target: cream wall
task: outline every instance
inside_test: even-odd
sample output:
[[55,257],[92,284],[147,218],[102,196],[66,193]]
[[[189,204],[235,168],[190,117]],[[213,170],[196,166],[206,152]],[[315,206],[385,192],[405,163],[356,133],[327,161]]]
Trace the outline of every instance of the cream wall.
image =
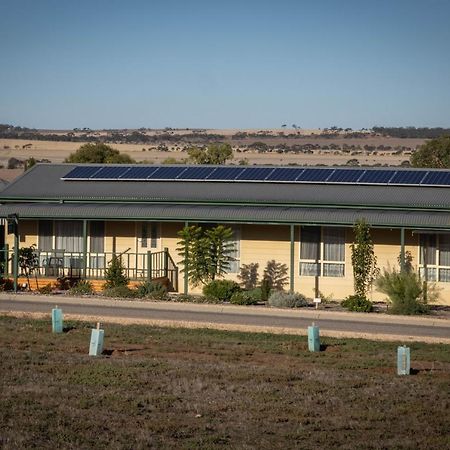
[[[240,264],[259,263],[260,280],[267,262],[273,259],[290,267],[290,227],[275,225],[256,225],[244,224],[240,226],[241,235],[240,246]],[[129,249],[129,253],[136,253],[139,233],[139,226],[134,222],[111,221],[105,223],[105,253],[113,252],[115,245],[115,251],[121,253]],[[345,257],[345,277],[319,277],[319,289],[323,295],[330,296],[336,300],[340,300],[353,292],[353,280],[350,245],[353,239],[352,229],[347,227],[346,232]],[[371,233],[377,258],[377,264],[380,269],[398,266],[397,259],[400,252],[400,230],[392,229],[372,229]],[[176,250],[179,239],[177,234],[184,226],[183,222],[163,223],[160,228],[160,249],[168,248],[171,256],[181,271],[180,258]],[[299,258],[300,226],[296,226],[294,250],[295,261],[294,274],[294,290],[301,293],[310,298],[314,297],[315,277],[299,276]],[[38,222],[22,220],[20,224],[20,246],[38,245]],[[417,267],[419,259],[418,234],[414,235],[410,230],[405,232],[405,250],[411,252],[413,259],[413,267]],[[450,283],[436,283],[440,290],[440,303],[450,305]],[[372,300],[379,301],[384,300],[384,295],[373,289],[371,295]],[[184,275],[179,273],[179,291],[183,292],[184,280]],[[6,235],[6,241],[11,249],[14,244],[14,239],[12,235]],[[135,258],[129,260],[130,267],[135,267]],[[201,288],[190,288],[190,292],[201,292]],[[229,274],[227,278],[237,280],[236,274]]]

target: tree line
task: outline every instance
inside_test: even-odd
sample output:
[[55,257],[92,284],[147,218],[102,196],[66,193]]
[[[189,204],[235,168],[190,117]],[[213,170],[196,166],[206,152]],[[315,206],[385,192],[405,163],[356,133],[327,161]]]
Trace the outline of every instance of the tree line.
[[371,129],[376,133],[385,136],[403,138],[416,138],[431,139],[440,137],[446,135],[450,135],[450,128],[434,127],[433,128],[423,127],[415,128],[417,127],[381,127],[375,126]]

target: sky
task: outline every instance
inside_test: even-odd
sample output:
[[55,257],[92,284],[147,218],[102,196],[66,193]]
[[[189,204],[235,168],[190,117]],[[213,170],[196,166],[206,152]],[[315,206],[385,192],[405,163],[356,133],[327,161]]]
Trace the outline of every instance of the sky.
[[450,126],[450,0],[225,0],[0,0],[0,123],[47,129],[97,128],[278,128],[283,124],[305,128],[395,126]]

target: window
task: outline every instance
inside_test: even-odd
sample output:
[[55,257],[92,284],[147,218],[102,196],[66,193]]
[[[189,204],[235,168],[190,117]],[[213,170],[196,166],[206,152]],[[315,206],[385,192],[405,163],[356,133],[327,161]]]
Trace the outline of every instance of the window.
[[53,244],[53,221],[47,220],[39,220],[38,225],[39,230],[38,233],[39,235],[38,246],[41,251],[52,251],[54,247]]
[[158,249],[158,223],[152,222],[143,222],[141,226],[141,236],[140,238],[141,248],[149,248],[149,242],[151,249]]
[[429,281],[450,282],[450,234],[441,234],[437,235],[433,234],[421,234],[419,240],[419,270],[420,276]]
[[321,274],[326,277],[343,277],[345,273],[345,228],[323,227],[308,227],[306,226],[301,228],[300,245],[300,276],[320,276]]
[[89,245],[90,253],[90,268],[103,269],[105,266],[104,243],[105,229],[105,225],[103,221],[94,221],[89,223],[90,233],[89,231],[90,239]]
[[233,238],[229,241],[234,245],[233,252],[229,255],[234,259],[230,262],[230,266],[229,273],[238,273],[240,268],[240,227],[236,226],[229,227],[233,230]]
[[66,252],[76,252],[78,253],[83,251],[83,223],[80,221],[55,221],[55,248],[59,250],[63,250]]

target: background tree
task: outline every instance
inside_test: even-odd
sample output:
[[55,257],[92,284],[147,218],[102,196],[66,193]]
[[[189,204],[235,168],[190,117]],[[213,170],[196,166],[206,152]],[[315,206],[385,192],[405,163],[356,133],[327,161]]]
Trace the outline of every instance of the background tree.
[[418,150],[411,155],[410,161],[412,167],[433,168],[450,168],[450,136],[443,136],[431,140],[422,145]]
[[233,158],[232,148],[230,144],[226,143],[220,143],[218,144],[210,144],[205,148],[193,147],[187,150],[189,158],[188,157],[189,162],[196,164],[213,164],[218,165],[225,164],[229,160]]
[[220,225],[213,228],[204,229],[194,225],[185,227],[177,234],[181,239],[178,243],[177,250],[182,259],[181,264],[183,267],[182,272],[187,271],[189,280],[193,286],[197,286],[201,284],[205,285],[219,277],[224,275],[230,270],[230,264],[233,259],[232,254],[234,250],[234,243],[232,242],[233,232],[231,228]]
[[124,164],[136,163],[129,155],[122,154],[117,150],[103,143],[89,143],[83,145],[74,153],[70,154],[68,158],[66,158],[65,162],[70,163],[101,163]]
[[353,269],[354,281],[354,289],[357,297],[367,300],[367,296],[374,280],[377,276],[379,272],[376,265],[377,261],[374,251],[374,247],[370,232],[370,228],[364,219],[362,219],[357,221],[354,227],[354,241],[351,245],[351,257]]

